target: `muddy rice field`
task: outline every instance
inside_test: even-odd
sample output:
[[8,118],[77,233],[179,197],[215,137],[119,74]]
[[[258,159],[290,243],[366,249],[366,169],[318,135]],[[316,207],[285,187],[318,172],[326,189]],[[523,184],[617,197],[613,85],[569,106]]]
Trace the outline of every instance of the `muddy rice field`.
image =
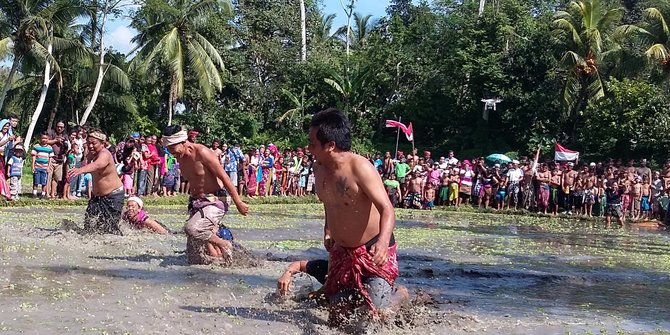
[[[340,334],[326,325],[327,312],[301,296],[320,285],[305,275],[296,275],[293,299],[279,300],[275,297],[276,280],[291,260],[326,258],[321,242],[323,220],[321,205],[255,205],[246,218],[232,211],[224,220],[232,228],[236,240],[260,258],[259,267],[188,266],[185,253],[186,239],[182,233],[160,236],[144,232],[130,232],[125,236],[82,236],[59,229],[63,218],[81,222],[85,207],[51,208],[0,208],[0,334]],[[396,334],[670,334],[670,234],[665,230],[636,228],[606,229],[597,221],[464,212],[398,210],[395,234],[398,245],[401,274],[397,282],[407,286],[415,301],[398,321],[365,330],[369,333]],[[186,220],[185,206],[148,207],[149,214],[177,232]]]

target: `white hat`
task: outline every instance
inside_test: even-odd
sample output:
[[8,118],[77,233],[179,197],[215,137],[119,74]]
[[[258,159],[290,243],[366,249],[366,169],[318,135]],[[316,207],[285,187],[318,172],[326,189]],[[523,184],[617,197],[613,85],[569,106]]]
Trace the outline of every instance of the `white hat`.
[[493,167],[500,168],[500,164],[497,163],[493,165],[495,166]]
[[141,210],[142,207],[143,209],[143,202],[140,198],[133,196],[127,199],[128,202],[133,201],[137,203]]
[[515,159],[516,160],[512,160],[512,163],[515,164],[519,164],[519,161]]
[[596,163],[594,162],[592,162],[588,165],[591,167],[595,167],[596,165]]
[[570,162],[568,162],[567,165],[571,167],[575,166],[574,165],[574,163]]

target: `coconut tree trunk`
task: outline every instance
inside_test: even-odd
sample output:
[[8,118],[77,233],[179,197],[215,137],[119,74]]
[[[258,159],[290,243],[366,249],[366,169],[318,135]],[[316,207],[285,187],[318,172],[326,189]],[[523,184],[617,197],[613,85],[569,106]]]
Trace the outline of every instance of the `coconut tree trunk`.
[[170,88],[169,96],[168,117],[168,121],[167,125],[170,126],[172,123],[173,112],[174,112],[176,102],[177,88],[176,75],[172,75],[172,82]]
[[301,22],[301,26],[302,48],[302,62],[306,61],[307,52],[306,35],[306,21],[305,4],[304,0],[300,0],[300,6]]
[[[37,122],[44,105],[51,80],[51,62],[47,58],[45,66],[43,83],[41,92],[37,106],[32,116],[31,120],[26,136],[24,140],[24,147],[28,149]],[[49,57],[52,53],[52,43],[50,40],[47,48]]]
[[479,3],[479,5],[478,16],[481,17],[484,11],[485,5],[486,0],[480,0]]
[[85,111],[79,123],[80,125],[84,125],[89,117],[91,112],[94,107],[100,92],[101,87],[105,73],[104,67],[105,49],[104,43],[105,25],[108,9],[108,4],[106,1],[105,6],[103,13],[101,28],[100,41],[99,48],[100,46],[100,53],[99,62],[98,75],[96,83],[93,94]]
[[15,55],[14,60],[13,58],[12,66],[7,78],[4,86],[1,93],[0,94],[0,113],[2,110],[2,106],[3,108],[5,98],[11,84],[14,76],[23,58],[24,57]]
[[57,85],[56,86],[56,91],[55,93],[56,95],[53,101],[54,101],[53,106],[51,109],[48,121],[48,124],[47,129],[52,129],[59,104],[59,101],[61,97],[62,85],[62,81]]
[[343,8],[347,17],[347,26],[345,39],[346,47],[346,52],[347,58],[350,54],[350,39],[351,23],[351,19],[353,12],[353,7],[355,0],[350,0],[348,5],[346,7],[344,4],[343,0],[340,0],[341,5]]

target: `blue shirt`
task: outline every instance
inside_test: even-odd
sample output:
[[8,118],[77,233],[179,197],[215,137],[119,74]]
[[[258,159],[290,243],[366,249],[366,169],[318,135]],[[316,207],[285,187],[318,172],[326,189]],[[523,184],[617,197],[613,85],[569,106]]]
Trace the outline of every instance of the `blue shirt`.
[[225,171],[229,172],[233,172],[238,170],[238,160],[239,160],[243,159],[243,155],[240,149],[236,147],[232,147],[234,148],[229,148],[226,154],[228,155],[229,159],[228,163],[224,166]]
[[23,164],[25,160],[24,158],[20,158],[15,156],[12,156],[9,160],[8,162],[9,166],[9,176],[12,177],[21,177],[22,175]]

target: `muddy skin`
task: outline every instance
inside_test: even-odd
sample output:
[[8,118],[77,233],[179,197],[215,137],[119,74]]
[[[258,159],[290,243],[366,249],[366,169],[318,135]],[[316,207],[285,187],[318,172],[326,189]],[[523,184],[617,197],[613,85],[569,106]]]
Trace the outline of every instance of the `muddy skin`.
[[[236,214],[226,216],[226,223],[235,233],[235,238],[259,264],[209,265],[189,265],[184,234],[160,235],[124,229],[124,236],[102,235],[94,237],[60,229],[63,218],[81,223],[85,208],[4,208],[0,212],[0,333],[51,334],[75,333],[96,334],[342,334],[341,330],[328,327],[328,310],[307,296],[321,285],[308,275],[295,275],[292,295],[284,299],[269,299],[275,292],[276,280],[291,260],[327,258],[320,241],[323,225],[322,208],[317,205],[258,205],[247,218]],[[413,302],[400,311],[393,319],[349,331],[388,334],[565,334],[668,333],[670,326],[666,317],[670,312],[670,237],[665,230],[636,228],[606,229],[599,222],[549,218],[438,211],[397,211],[397,236],[401,274],[397,283],[408,287]],[[150,208],[151,215],[174,231],[182,230],[185,214],[182,207]]]

